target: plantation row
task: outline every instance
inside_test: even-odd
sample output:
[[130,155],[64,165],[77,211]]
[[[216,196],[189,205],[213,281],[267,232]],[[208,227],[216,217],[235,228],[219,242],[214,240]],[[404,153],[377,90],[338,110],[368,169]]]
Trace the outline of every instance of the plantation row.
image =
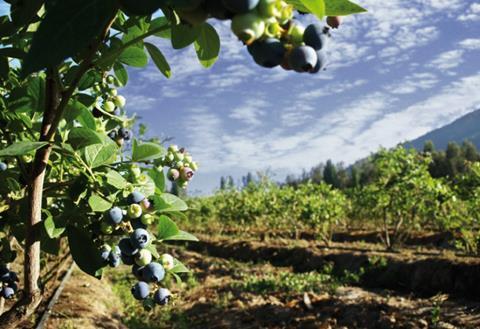
[[414,232],[429,230],[451,233],[455,240],[455,247],[465,252],[477,254],[479,234],[478,224],[480,181],[480,162],[466,162],[464,172],[453,179],[446,177],[434,178],[429,171],[429,166],[432,162],[431,152],[418,153],[400,146],[390,150],[381,150],[368,160],[374,168],[375,174],[368,184],[350,188],[338,189],[324,182],[314,183],[310,181],[294,186],[277,184],[263,178],[260,182],[250,182],[244,189],[227,188],[219,191],[211,197],[193,199],[190,220],[194,223],[224,224],[229,226],[246,227],[260,226],[269,229],[293,229],[297,232],[301,229],[313,229],[320,239],[328,244],[331,240],[334,232],[342,229],[356,228],[381,230],[381,240],[389,250]]

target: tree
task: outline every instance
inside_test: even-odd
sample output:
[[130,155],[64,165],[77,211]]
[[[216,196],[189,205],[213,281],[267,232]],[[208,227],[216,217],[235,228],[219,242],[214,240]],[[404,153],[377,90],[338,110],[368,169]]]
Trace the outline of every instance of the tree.
[[220,181],[220,190],[225,190],[226,188],[226,180],[224,176],[221,176]]
[[[165,191],[164,168],[168,169],[168,178],[183,188],[196,170],[196,164],[184,150],[171,146],[168,151],[158,143],[133,137],[130,129],[135,121],[124,114],[125,99],[116,90],[128,82],[127,66],[144,67],[150,58],[165,77],[169,77],[172,71],[162,52],[151,42],[144,40],[149,37],[170,37],[173,48],[178,49],[193,45],[200,63],[207,68],[213,65],[219,54],[220,41],[214,27],[205,21],[209,15],[199,15],[203,9],[188,2],[139,0],[135,2],[126,0],[82,0],[40,1],[8,1],[11,5],[11,15],[0,17],[0,105],[1,113],[0,138],[3,181],[8,182],[2,196],[1,215],[7,237],[14,236],[24,247],[24,293],[22,298],[0,318],[0,328],[13,327],[33,313],[42,299],[42,292],[39,285],[41,248],[47,241],[56,243],[63,238],[67,241],[74,260],[84,272],[100,277],[105,264],[104,254],[116,264],[120,256],[114,251],[118,241],[116,234],[129,235],[119,245],[126,263],[133,263],[132,256],[124,253],[126,244],[142,250],[134,257],[137,264],[143,264],[149,253],[155,257],[157,250],[144,241],[176,239],[180,238],[191,240],[193,236],[179,230],[168,214],[186,210],[186,203]],[[234,15],[231,29],[250,49],[255,61],[263,66],[279,65],[286,58],[289,65],[298,72],[319,72],[323,65],[313,48],[314,44],[302,48],[293,45],[293,36],[279,28],[273,37],[283,56],[258,50],[267,46],[263,39],[265,24],[260,16],[248,21],[241,15]],[[295,4],[296,8],[322,18],[327,13],[324,6],[313,6],[303,0]],[[185,269],[178,260],[166,260],[163,264],[168,273],[175,277]],[[269,17],[287,24],[293,17],[293,7],[282,3],[287,10],[280,17]],[[346,14],[365,11],[360,7],[352,4],[334,14]],[[136,230],[153,225],[165,228],[156,235]],[[119,220],[123,207],[130,218],[126,221]],[[164,16],[153,15],[160,8]],[[311,57],[299,56],[308,51]],[[134,296],[140,297],[135,285]],[[130,141],[132,147],[123,147]],[[218,13],[208,13],[216,18]],[[152,300],[146,299],[146,307]],[[287,53],[286,47],[294,50]]]
[[423,152],[426,153],[433,153],[435,151],[435,147],[433,142],[434,141],[428,140],[424,143]]
[[323,173],[323,180],[328,184],[334,187],[339,187],[339,181],[336,167],[330,159],[326,163]]

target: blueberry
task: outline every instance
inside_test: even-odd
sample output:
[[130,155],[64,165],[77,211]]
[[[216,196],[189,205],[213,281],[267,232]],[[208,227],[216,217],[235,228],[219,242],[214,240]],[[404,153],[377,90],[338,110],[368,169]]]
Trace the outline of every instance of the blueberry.
[[118,135],[122,138],[127,141],[131,139],[131,135],[132,135],[130,130],[126,128],[120,128],[118,132]]
[[113,267],[118,267],[120,265],[121,261],[121,259],[119,255],[112,252],[110,252],[108,261],[110,266]]
[[307,46],[314,48],[316,50],[320,50],[324,48],[328,40],[328,30],[318,24],[310,24],[305,30],[303,36],[303,40]]
[[129,196],[129,203],[131,204],[135,203],[139,203],[145,199],[145,196],[141,193],[137,191],[133,191]]
[[317,54],[318,60],[316,65],[310,73],[316,73],[324,69],[327,63],[327,57],[324,51],[317,51]]
[[136,254],[138,251],[138,249],[133,246],[131,242],[131,239],[127,238],[123,238],[119,243],[118,245],[122,253],[128,256],[132,256]]
[[13,289],[14,293],[17,293],[18,289],[18,287],[16,283],[14,282],[10,282],[8,285],[9,287]]
[[3,287],[3,289],[1,291],[1,296],[6,299],[10,299],[14,296],[15,292],[13,288],[11,287]]
[[131,225],[134,230],[139,228],[144,229],[148,228],[147,227],[143,221],[141,219],[137,218],[138,219],[134,219],[130,220]]
[[248,12],[255,8],[258,4],[260,0],[222,0],[223,4],[227,9],[236,14],[243,14]]
[[157,290],[154,295],[154,299],[155,303],[160,304],[158,305],[163,305],[167,304],[171,296],[171,292],[167,289],[165,288],[161,288]]
[[96,118],[99,118],[103,116],[103,112],[99,109],[96,107],[94,107],[92,111],[92,115]]
[[132,269],[132,274],[139,280],[143,280],[144,273],[145,267],[142,267],[136,264],[133,264]]
[[0,171],[4,171],[7,170],[7,164],[3,162],[0,162]]
[[192,178],[194,174],[193,170],[191,168],[187,167],[183,167],[180,171],[180,175],[182,179],[186,181],[190,181]]
[[234,34],[243,42],[248,45],[258,39],[264,34],[266,25],[263,19],[253,12],[248,13],[234,16],[231,21],[231,29]]
[[179,171],[177,169],[173,168],[171,168],[167,173],[167,177],[170,181],[174,181],[178,179],[180,175]]
[[150,239],[149,233],[145,229],[139,228],[134,230],[130,237],[130,241],[132,246],[137,249],[141,249],[145,247],[148,243]]
[[225,20],[230,19],[234,16],[234,13],[227,9],[224,5],[222,0],[206,0],[205,3],[205,7],[206,11],[210,14],[211,17],[221,20]]
[[127,255],[123,253],[122,252],[120,256],[122,261],[125,265],[133,265],[134,263],[134,257],[132,256]]
[[117,136],[117,132],[114,130],[113,130],[108,133],[108,137],[112,139],[112,140],[116,140]]
[[329,26],[334,29],[338,28],[341,24],[341,17],[339,16],[328,16],[326,21]]
[[272,68],[281,64],[283,60],[286,50],[283,44],[279,40],[273,38],[269,38],[260,41],[256,41],[246,48],[252,56],[255,62],[260,66],[268,68]]
[[150,292],[150,290],[149,285],[145,282],[141,281],[139,282],[133,286],[131,291],[134,298],[138,300],[142,300],[147,298]]
[[306,46],[300,46],[295,48],[290,52],[288,60],[291,68],[297,72],[309,72],[313,71],[318,61],[317,55],[315,51],[312,47]]
[[127,211],[127,214],[130,219],[133,219],[140,218],[142,214],[142,207],[138,204],[135,203],[130,205]]
[[101,252],[101,256],[102,260],[105,260],[103,261],[108,262],[109,260],[109,255],[110,257],[111,250],[105,249],[104,248]]
[[4,265],[3,264],[0,268],[0,279],[2,282],[6,282],[9,281],[10,277],[10,272],[8,268]]
[[145,266],[150,263],[151,263],[152,259],[152,255],[150,251],[146,249],[141,249],[140,252],[135,255],[135,261],[137,265],[141,266]]
[[19,280],[19,279],[16,272],[10,271],[9,275],[9,279],[8,281],[9,283],[18,282]]
[[171,270],[174,266],[175,265],[173,256],[169,254],[162,254],[160,258],[160,260],[163,266],[166,270]]
[[122,210],[118,207],[112,207],[108,212],[108,218],[112,224],[116,225],[120,224],[123,218],[123,214]]
[[160,264],[156,262],[152,262],[145,266],[145,267],[142,274],[142,278],[147,282],[157,282],[157,283],[163,280],[165,276],[165,271],[164,267]]

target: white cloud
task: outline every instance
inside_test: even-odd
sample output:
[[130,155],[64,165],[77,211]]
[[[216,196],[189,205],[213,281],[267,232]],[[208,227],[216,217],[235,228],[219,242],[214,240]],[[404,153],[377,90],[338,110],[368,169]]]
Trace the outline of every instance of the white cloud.
[[391,93],[400,95],[405,94],[410,94],[415,92],[419,90],[426,90],[434,87],[439,81],[439,80],[435,74],[431,73],[423,72],[425,73],[415,73],[406,77],[400,81],[385,87],[385,90]]
[[263,118],[266,114],[265,108],[269,106],[270,104],[264,100],[261,99],[261,97],[253,97],[248,99],[240,106],[232,110],[229,116],[230,118],[238,120],[250,126],[260,126],[263,122]]
[[440,54],[433,60],[431,62],[428,66],[437,69],[441,71],[446,71],[455,68],[463,63],[463,59],[464,51],[456,49],[458,50],[452,50],[444,52]]
[[459,41],[459,46],[464,49],[471,50],[476,50],[480,49],[480,38],[468,38],[470,39],[465,39],[460,42]]
[[476,21],[480,20],[480,3],[474,3],[472,4],[471,4],[467,11],[458,17],[459,20],[462,21]]

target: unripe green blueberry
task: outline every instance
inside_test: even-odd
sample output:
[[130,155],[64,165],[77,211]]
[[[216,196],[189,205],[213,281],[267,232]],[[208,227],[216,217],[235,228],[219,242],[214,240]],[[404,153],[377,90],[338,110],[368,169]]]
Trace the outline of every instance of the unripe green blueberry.
[[115,78],[114,76],[110,75],[108,75],[106,79],[107,83],[112,84],[114,84],[116,79]]
[[175,157],[173,153],[168,153],[166,157],[166,160],[170,162],[170,163],[174,161],[175,159]]
[[273,17],[279,14],[278,12],[277,5],[277,0],[260,0],[258,5],[257,8],[260,15],[264,17]]
[[118,96],[115,96],[113,100],[116,106],[121,107],[119,108],[123,108],[124,107],[126,103],[126,99],[121,95],[116,95]]
[[145,266],[151,263],[152,259],[152,255],[150,251],[146,249],[141,249],[135,256],[135,263],[140,266]]
[[117,96],[118,93],[116,89],[114,88],[113,88],[109,90],[108,93],[110,96]]
[[185,156],[184,155],[183,153],[177,152],[175,153],[174,154],[174,159],[177,161],[183,161]]
[[175,166],[178,168],[184,167],[184,162],[183,161],[179,161],[177,162],[176,162]]
[[153,299],[149,298],[146,299],[142,301],[144,302],[142,304],[145,311],[149,312],[153,310],[155,306],[155,301]]
[[285,24],[290,20],[293,18],[293,6],[289,5],[283,5],[280,10],[280,13],[278,17],[280,24]]
[[192,161],[190,164],[190,168],[194,171],[197,171],[198,170],[198,166],[197,162]]
[[103,110],[109,113],[114,112],[115,108],[115,103],[111,101],[105,101],[103,105]]
[[179,151],[177,150],[179,150],[177,145],[172,144],[172,146],[171,144],[168,148],[168,151],[174,153]]
[[131,204],[128,209],[127,214],[129,218],[133,219],[140,218],[142,215],[142,207],[138,204]]
[[109,224],[106,222],[102,222],[100,225],[100,229],[103,234],[105,234],[109,235],[113,233],[113,227]]
[[180,173],[177,169],[173,168],[171,168],[167,173],[167,178],[171,181],[175,181],[180,177]]
[[273,38],[277,38],[278,40],[282,34],[283,30],[282,28],[276,19],[272,17],[272,18],[265,21],[265,32],[264,34],[268,37]]
[[172,255],[166,253],[161,255],[160,260],[161,263],[166,270],[171,270],[174,266],[174,259]]
[[153,215],[149,214],[144,214],[141,219],[141,222],[145,225],[149,225],[153,224],[153,223],[155,219],[155,217]]
[[289,34],[291,43],[295,46],[300,46],[303,42],[303,37],[305,29],[301,24],[295,23],[290,28],[288,32]]
[[253,12],[248,13],[234,16],[231,22],[231,29],[236,36],[247,45],[251,44],[254,41],[262,36],[265,30],[265,23],[262,18],[258,16]]
[[101,92],[101,87],[97,82],[93,87],[94,92],[99,93]]

